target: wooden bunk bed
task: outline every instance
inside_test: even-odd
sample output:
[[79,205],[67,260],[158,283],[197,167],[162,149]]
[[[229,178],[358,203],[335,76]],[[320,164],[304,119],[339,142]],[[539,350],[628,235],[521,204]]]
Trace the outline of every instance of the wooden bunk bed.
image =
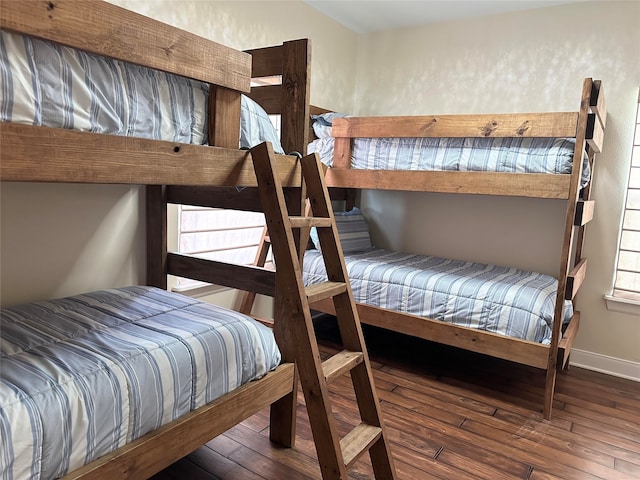
[[[326,172],[326,183],[338,191],[349,191],[352,204],[354,189],[380,189],[448,193],[456,193],[560,199],[564,201],[566,212],[558,272],[550,342],[545,344],[510,337],[360,303],[358,309],[361,322],[426,339],[532,366],[546,370],[543,415],[550,419],[557,370],[566,366],[579,325],[580,313],[576,311],[568,324],[563,325],[565,300],[575,303],[575,297],[586,275],[587,260],[581,256],[585,225],[593,217],[594,201],[590,199],[590,176],[587,182],[581,179],[582,168],[570,168],[571,173],[508,173],[492,171],[425,171],[352,168],[352,149],[356,139],[417,137],[422,138],[568,138],[574,140],[573,158],[587,158],[592,172],[595,156],[601,149],[606,117],[605,99],[601,82],[586,78],[583,83],[579,110],[574,112],[521,114],[451,115],[403,117],[354,117],[334,119],[332,127],[333,146],[333,165]],[[324,300],[312,307],[331,314],[334,306]],[[327,111],[316,108],[316,115]]]
[[[100,134],[66,129],[7,122],[0,123],[0,180],[4,182],[47,182],[147,185],[147,285],[164,288],[167,273],[274,296],[276,290],[276,274],[257,268],[224,264],[167,253],[166,202],[189,203],[225,206],[236,186],[257,186],[250,153],[238,149],[241,93],[250,93],[251,56],[110,4],[96,0],[54,0],[49,2],[33,1],[0,3],[0,26],[3,31],[26,35],[106,57],[204,82],[209,86],[207,146],[170,141]],[[295,432],[296,368],[290,358],[271,371],[190,412],[79,468],[76,464],[64,478],[146,478],[181,458],[212,438],[267,406],[272,405],[271,439],[286,446],[292,446]],[[254,69],[260,77],[271,69],[284,70],[285,82],[279,101],[308,106],[308,42],[304,40],[253,52]],[[297,158],[280,154],[277,158],[278,175],[285,188],[297,189],[298,209],[300,204],[300,168]],[[300,113],[294,107],[283,114],[283,144],[300,145],[308,134],[294,115],[309,115],[304,108]],[[233,195],[234,206],[261,211],[261,205],[252,198],[241,205]],[[286,319],[276,318],[276,340],[280,342],[278,331],[287,331]],[[276,87],[265,89],[274,106]],[[303,70],[292,70],[297,63],[296,56],[302,59]],[[219,186],[215,192],[203,189],[213,185]],[[263,62],[261,71],[254,62]],[[304,102],[293,101],[301,95]]]

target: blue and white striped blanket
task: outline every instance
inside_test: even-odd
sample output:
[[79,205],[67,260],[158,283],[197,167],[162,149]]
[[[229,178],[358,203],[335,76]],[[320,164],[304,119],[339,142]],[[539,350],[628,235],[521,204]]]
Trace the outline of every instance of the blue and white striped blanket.
[[[207,110],[209,84],[107,58],[19,34],[0,31],[0,121],[117,135],[195,144],[207,144]],[[260,106],[248,97],[241,95],[241,116],[240,147],[250,148],[264,141],[271,141],[276,153],[283,153],[278,134],[268,116]]]
[[[351,169],[363,169],[448,171],[485,171],[517,173],[571,174],[576,139],[552,138],[356,138],[353,143]],[[309,153],[317,152],[324,164],[332,166],[334,137],[325,137],[313,141],[308,148]],[[582,186],[586,185],[590,176],[589,164],[585,156],[582,168]]]
[[244,315],[179,295],[148,287],[131,287],[101,291],[60,299],[1,309],[0,426],[0,479],[50,479],[63,475],[215,399],[245,383],[262,376],[280,363],[280,354],[270,330]]
[[[545,344],[550,344],[557,285],[557,281],[551,276],[505,267],[374,249],[366,252],[344,255],[355,302],[361,303],[463,326]],[[308,250],[305,254],[303,266],[303,279],[306,286],[327,280],[322,256],[318,250]],[[565,304],[565,319],[569,319],[573,315],[571,301]]]

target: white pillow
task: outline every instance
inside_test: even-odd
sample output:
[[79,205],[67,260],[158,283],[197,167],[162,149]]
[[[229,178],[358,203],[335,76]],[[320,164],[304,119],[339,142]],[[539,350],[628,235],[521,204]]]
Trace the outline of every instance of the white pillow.
[[265,141],[271,142],[275,153],[284,154],[278,134],[268,115],[260,105],[245,95],[241,95],[241,114],[240,137],[240,148],[251,148]]

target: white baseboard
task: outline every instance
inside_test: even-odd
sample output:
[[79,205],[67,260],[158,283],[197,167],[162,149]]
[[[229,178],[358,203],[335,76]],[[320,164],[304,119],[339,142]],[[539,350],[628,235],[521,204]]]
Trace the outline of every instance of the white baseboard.
[[581,350],[573,348],[571,351],[570,361],[570,365],[587,369],[635,381],[640,382],[640,362],[636,362],[591,352]]

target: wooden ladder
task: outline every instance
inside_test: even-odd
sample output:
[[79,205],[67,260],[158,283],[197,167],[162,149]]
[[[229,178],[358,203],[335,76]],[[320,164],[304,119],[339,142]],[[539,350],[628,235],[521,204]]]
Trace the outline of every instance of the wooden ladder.
[[[372,373],[343,258],[322,165],[314,154],[302,158],[303,198],[308,198],[313,216],[289,216],[280,180],[275,167],[275,157],[270,143],[264,143],[251,150],[259,191],[276,264],[276,288],[274,302],[275,327],[274,332],[285,361],[293,361],[297,364],[323,480],[348,478],[347,470],[363,453],[368,451],[376,479],[395,479],[396,475],[373,381]],[[344,350],[325,361],[321,361],[311,316],[310,303],[327,298],[333,298]],[[360,415],[360,423],[343,438],[339,438],[331,404],[328,385],[346,372],[350,373]],[[307,287],[303,286],[301,260],[310,227],[317,227],[328,277],[327,282]],[[302,235],[294,235],[293,229],[301,229]]]

